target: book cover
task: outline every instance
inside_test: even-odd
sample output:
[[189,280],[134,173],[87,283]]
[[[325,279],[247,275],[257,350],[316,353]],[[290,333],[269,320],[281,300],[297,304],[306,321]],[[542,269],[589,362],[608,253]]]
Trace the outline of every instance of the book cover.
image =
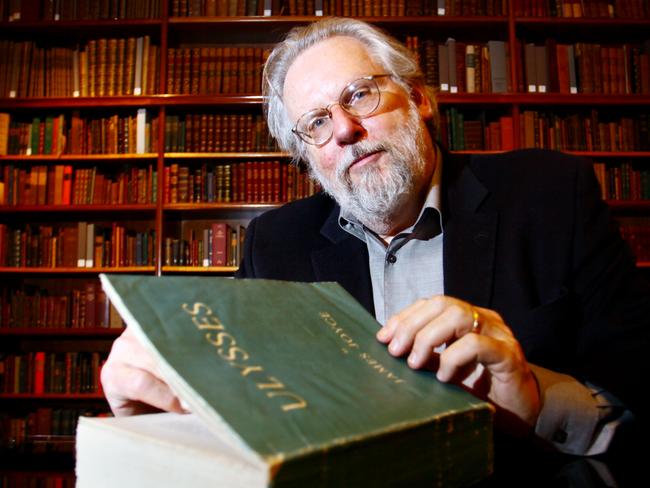
[[[115,486],[123,480],[146,479],[150,486],[173,486],[174,482],[193,479],[191,486],[210,486],[228,479],[242,486],[382,485],[417,480],[448,486],[467,485],[487,476],[492,468],[492,408],[459,388],[438,382],[432,373],[410,370],[403,359],[393,358],[375,338],[379,323],[341,287],[334,283],[298,283],[263,280],[234,280],[216,277],[154,277],[127,275],[100,275],[108,297],[157,362],[159,372],[194,413],[190,416],[167,414],[111,419],[81,419],[78,430],[77,457],[77,486]],[[132,446],[128,453],[119,451],[122,446]],[[155,470],[155,464],[173,469]]]
[[488,46],[490,62],[491,88],[492,93],[506,93],[508,90],[508,71],[507,66],[506,43],[503,41],[488,41]]

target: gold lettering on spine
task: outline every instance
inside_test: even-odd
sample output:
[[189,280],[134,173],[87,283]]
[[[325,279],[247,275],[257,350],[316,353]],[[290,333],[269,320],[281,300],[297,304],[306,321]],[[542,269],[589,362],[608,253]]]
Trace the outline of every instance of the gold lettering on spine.
[[[341,328],[329,312],[320,312],[319,315],[324,322],[346,346],[341,348],[343,353],[348,354],[350,349],[360,350],[360,346]],[[367,353],[359,351],[359,357],[375,371],[397,384],[405,382],[401,379],[381,364],[374,358]]]
[[272,376],[268,376],[267,380],[271,380],[271,383],[257,383],[258,390],[259,389],[283,389],[284,385],[278,380],[274,377]]
[[303,398],[298,395],[285,391],[279,392],[267,392],[266,396],[270,398],[279,397],[286,397],[291,398],[297,400],[293,403],[287,404],[282,405],[282,410],[286,412],[297,409],[302,409],[307,407],[307,403]]
[[[197,301],[191,307],[185,303],[180,306],[190,316],[193,324],[200,330],[208,330],[204,337],[207,342],[216,348],[217,354],[232,367],[239,369],[242,377],[248,377],[253,373],[263,374],[264,370],[262,366],[245,364],[250,358],[249,353],[237,345],[237,341],[233,335],[225,331],[225,327],[218,317],[214,314],[208,305]],[[260,381],[255,380],[257,388],[261,390],[274,390],[266,392],[266,398],[284,398],[285,402],[281,406],[282,412],[307,408],[308,404],[304,398],[285,389],[285,385],[274,377],[268,375]]]
[[244,364],[240,364],[233,362],[229,363],[233,367],[242,369],[241,374],[243,376],[247,376],[251,373],[254,372],[262,372],[263,368],[260,366],[249,366]]

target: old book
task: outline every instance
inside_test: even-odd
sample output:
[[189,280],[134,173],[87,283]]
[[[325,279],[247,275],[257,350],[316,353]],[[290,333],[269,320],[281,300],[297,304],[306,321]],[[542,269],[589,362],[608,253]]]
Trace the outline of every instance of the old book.
[[524,56],[526,71],[526,82],[527,92],[533,93],[537,93],[537,79],[536,58],[535,45],[531,43],[527,43],[524,48]]
[[242,280],[214,277],[152,277],[128,275],[101,275],[102,284],[110,300],[155,359],[160,374],[192,410],[193,415],[159,414],[122,418],[81,418],[77,433],[77,486],[195,486],[378,486],[416,481],[443,486],[468,485],[488,475],[492,468],[492,408],[456,387],[439,383],[431,372],[410,370],[403,359],[393,358],[375,338],[379,323],[338,284]]
[[438,52],[439,74],[439,87],[440,91],[445,92],[450,92],[450,79],[449,56],[449,50],[447,46],[442,44],[438,44]]
[[508,71],[507,64],[506,43],[503,41],[488,41],[489,58],[490,58],[491,91],[494,93],[506,93],[508,90]]
[[447,47],[448,62],[449,78],[449,93],[458,93],[458,89],[459,85],[458,83],[456,55],[456,40],[452,38],[448,38],[444,45]]

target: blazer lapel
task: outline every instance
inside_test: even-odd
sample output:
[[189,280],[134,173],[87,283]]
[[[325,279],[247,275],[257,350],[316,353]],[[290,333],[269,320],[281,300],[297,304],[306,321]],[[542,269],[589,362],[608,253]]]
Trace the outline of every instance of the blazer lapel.
[[372,294],[372,287],[369,270],[367,249],[365,243],[341,229],[338,223],[339,207],[335,206],[321,229],[321,234],[330,241],[331,245],[322,248],[312,252],[312,263],[317,281],[335,281],[339,283],[361,303],[374,316],[374,306]]
[[498,217],[498,213],[481,204],[488,198],[489,192],[470,169],[468,157],[461,157],[445,154],[443,170],[443,186],[446,199],[443,205],[444,238],[443,259],[445,294],[465,300],[480,306],[489,306],[491,302],[494,273],[495,245]]

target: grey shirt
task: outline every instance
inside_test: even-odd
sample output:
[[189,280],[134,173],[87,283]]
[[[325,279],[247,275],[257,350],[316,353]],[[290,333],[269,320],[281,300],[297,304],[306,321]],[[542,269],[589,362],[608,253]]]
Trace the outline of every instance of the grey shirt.
[[[343,229],[366,243],[369,255],[369,262],[375,313],[376,318],[382,325],[393,315],[420,298],[426,298],[444,293],[442,220],[440,210],[440,189],[441,165],[437,164],[425,203],[415,224],[392,238],[387,246],[382,238],[361,224],[352,216],[339,215],[339,224]],[[426,274],[420,271],[427,269]]]

